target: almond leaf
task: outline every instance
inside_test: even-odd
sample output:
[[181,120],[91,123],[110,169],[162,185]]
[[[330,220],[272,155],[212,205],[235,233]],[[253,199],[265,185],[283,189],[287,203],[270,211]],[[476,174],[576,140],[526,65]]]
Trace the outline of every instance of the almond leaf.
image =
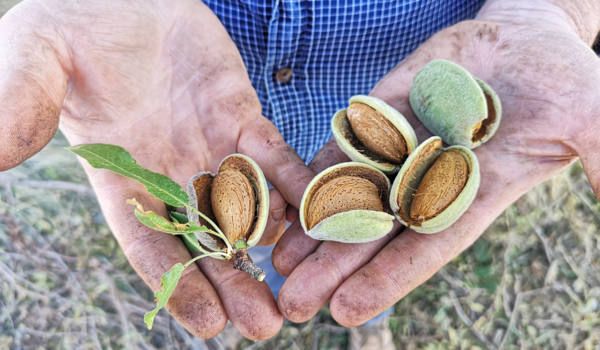
[[198,232],[205,232],[209,230],[206,226],[201,226],[191,223],[185,223],[173,222],[152,211],[144,210],[143,206],[133,198],[126,201],[129,204],[135,206],[134,214],[140,223],[151,229],[158,231],[175,235],[179,235]]
[[135,180],[144,185],[151,194],[165,203],[174,207],[183,207],[188,205],[188,195],[177,183],[166,176],[158,173],[153,172],[139,165],[133,157],[123,148],[117,145],[103,144],[84,144],[66,148],[83,158],[87,160],[92,167],[100,169],[106,169]]
[[155,317],[162,308],[165,307],[169,299],[173,293],[186,267],[181,263],[177,263],[161,276],[161,285],[159,290],[154,293],[156,304],[155,308],[144,315],[144,322],[148,329],[152,329]]

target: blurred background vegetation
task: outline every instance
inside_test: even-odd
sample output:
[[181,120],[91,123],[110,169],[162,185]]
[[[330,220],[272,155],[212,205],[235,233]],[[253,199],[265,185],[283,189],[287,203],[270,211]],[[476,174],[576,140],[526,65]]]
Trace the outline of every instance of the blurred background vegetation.
[[[390,322],[396,344],[402,349],[421,349],[473,348],[490,349],[537,348],[600,349],[600,204],[596,201],[579,164],[575,164],[559,176],[535,189],[507,209],[472,247],[427,282],[398,303]],[[143,313],[152,307],[152,294],[132,270],[111,235],[83,172],[74,156],[65,150],[66,142],[59,133],[47,148],[26,163],[10,171],[0,173],[0,349],[183,348],[202,349],[204,343],[192,337],[164,312],[160,314],[152,332],[146,331],[142,321]],[[242,341],[237,348],[264,349],[343,349],[347,345],[348,331],[336,324],[325,309],[315,319],[303,324],[286,324],[277,337],[265,342]],[[16,0],[0,0],[0,13],[4,13]]]

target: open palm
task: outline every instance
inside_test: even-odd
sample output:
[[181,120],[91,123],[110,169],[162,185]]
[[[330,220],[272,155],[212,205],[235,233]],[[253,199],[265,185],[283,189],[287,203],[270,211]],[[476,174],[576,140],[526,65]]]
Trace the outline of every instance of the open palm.
[[[600,127],[598,116],[600,80],[600,61],[589,47],[591,43],[582,41],[563,18],[541,17],[520,21],[517,16],[484,10],[477,21],[462,22],[435,35],[379,82],[370,94],[383,99],[402,112],[415,128],[421,141],[430,135],[414,117],[408,102],[409,91],[414,75],[430,60],[438,58],[455,61],[489,84],[496,90],[503,102],[503,121],[495,137],[476,151],[481,167],[481,185],[477,198],[467,213],[449,229],[437,235],[421,235],[409,230],[394,232],[381,240],[367,244],[353,245],[331,242],[320,243],[307,238],[296,224],[285,234],[275,250],[274,262],[279,271],[289,276],[280,293],[279,303],[281,311],[290,319],[299,322],[309,319],[329,300],[333,317],[344,326],[356,326],[380,313],[429,278],[443,266],[473,243],[503,210],[532,187],[549,178],[580,157],[596,192],[600,194],[600,159],[597,155],[598,138],[592,133]],[[344,158],[334,144],[330,142],[316,159],[320,168]]]
[[[262,166],[268,179],[276,187],[271,192],[271,214],[265,239],[272,243],[282,231],[287,203],[298,206],[302,190],[295,185],[311,175],[273,125],[261,115],[261,108],[237,49],[218,20],[206,6],[195,0],[110,2],[89,0],[85,1],[25,1],[0,20],[0,47],[2,51],[0,93],[3,103],[0,107],[0,170],[15,166],[41,149],[54,134],[59,124],[70,143],[112,143],[125,147],[145,167],[167,175],[182,184],[191,176],[201,170],[215,170],[224,156],[235,152],[248,154]],[[216,335],[230,318],[246,337],[260,339],[274,335],[281,326],[283,319],[267,286],[232,268],[228,263],[207,259],[185,273],[169,304],[168,309],[192,333],[205,338]],[[125,200],[134,196],[148,208],[164,213],[166,209],[132,181],[85,166],[86,170],[110,226],[133,267],[151,288],[158,289],[161,275],[175,263],[187,261],[190,255],[181,242],[174,237],[150,231],[136,222]]]

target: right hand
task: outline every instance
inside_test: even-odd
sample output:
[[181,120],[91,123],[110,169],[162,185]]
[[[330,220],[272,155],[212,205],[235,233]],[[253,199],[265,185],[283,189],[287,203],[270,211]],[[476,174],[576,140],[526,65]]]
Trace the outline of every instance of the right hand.
[[[376,241],[362,244],[348,244],[316,241],[305,235],[298,223],[292,225],[273,250],[273,263],[280,273],[289,276],[281,289],[278,302],[285,317],[294,322],[307,322],[328,302],[332,317],[345,327],[357,327],[394,304],[425,281],[473,243],[502,211],[530,189],[556,174],[579,157],[596,194],[600,197],[600,142],[596,132],[600,127],[598,92],[600,88],[600,60],[589,47],[600,28],[598,12],[578,1],[576,7],[584,13],[593,13],[596,19],[588,32],[572,25],[585,22],[579,17],[570,22],[566,13],[548,3],[499,0],[489,1],[474,21],[465,21],[438,32],[389,72],[374,88],[370,94],[382,99],[406,116],[422,141],[431,135],[414,115],[409,103],[410,88],[417,72],[433,59],[446,59],[459,63],[494,88],[503,103],[502,123],[494,138],[476,150],[481,170],[481,184],[477,197],[467,212],[449,228],[434,235],[419,234],[410,229],[396,230]],[[345,155],[331,142],[314,158],[319,164],[315,170],[338,163]]]
[[[143,166],[166,175],[183,185],[190,176],[201,170],[215,170],[223,157],[234,152],[245,153],[256,160],[275,189],[271,191],[271,211],[264,243],[273,243],[282,232],[287,204],[298,207],[304,187],[313,174],[285,142],[274,125],[261,115],[261,108],[238,51],[219,21],[207,7],[197,0],[108,2],[103,0],[56,0],[24,1],[0,20],[0,76],[0,171],[16,166],[43,148],[53,136],[59,126],[71,144],[92,143],[112,143],[125,147]],[[170,313],[194,335],[207,339],[220,333],[228,318],[249,339],[265,339],[277,333],[283,321],[268,286],[231,267],[230,263],[205,258],[197,266],[186,271],[168,305]],[[148,209],[165,214],[164,205],[149,196],[142,187],[124,178],[84,165],[110,227],[132,266],[144,281],[154,290],[159,288],[161,275],[175,263],[187,261],[191,256],[178,238],[149,230],[137,222],[125,200],[134,196]]]

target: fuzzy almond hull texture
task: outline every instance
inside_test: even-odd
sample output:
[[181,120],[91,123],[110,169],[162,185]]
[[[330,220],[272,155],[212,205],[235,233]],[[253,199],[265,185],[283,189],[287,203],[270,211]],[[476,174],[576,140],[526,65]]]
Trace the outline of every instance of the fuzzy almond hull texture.
[[449,145],[460,145],[470,148],[475,148],[489,140],[496,132],[500,122],[502,111],[500,100],[492,88],[484,82],[474,77],[462,67],[452,62],[444,60],[433,60],[428,64],[415,76],[409,97],[410,105],[417,117],[430,132],[439,136]]

